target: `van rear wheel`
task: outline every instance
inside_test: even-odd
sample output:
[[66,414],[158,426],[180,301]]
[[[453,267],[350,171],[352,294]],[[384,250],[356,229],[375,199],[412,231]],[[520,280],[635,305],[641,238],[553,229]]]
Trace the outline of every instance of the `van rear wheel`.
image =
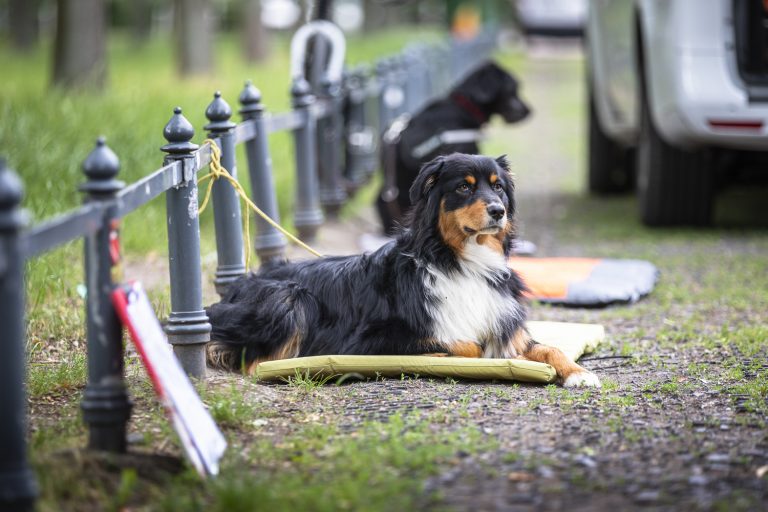
[[590,85],[589,87],[588,142],[588,189],[591,194],[616,194],[630,191],[634,185],[634,179],[632,175],[633,159],[628,157],[628,150],[623,149],[608,137],[600,126]]
[[711,151],[706,149],[686,150],[674,147],[663,140],[654,125],[647,102],[644,97],[641,108],[640,131],[636,158],[637,186],[638,198],[641,222],[649,226],[669,226],[676,225],[705,226],[711,224],[714,189],[714,167]]

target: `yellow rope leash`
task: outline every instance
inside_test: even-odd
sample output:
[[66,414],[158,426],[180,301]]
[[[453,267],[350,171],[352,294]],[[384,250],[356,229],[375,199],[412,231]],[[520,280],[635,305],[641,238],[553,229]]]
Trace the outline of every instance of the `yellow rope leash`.
[[282,233],[290,240],[312,254],[318,257],[323,257],[323,255],[306,244],[285,229],[272,219],[265,213],[254,203],[250,199],[240,183],[234,178],[230,174],[220,163],[221,150],[217,144],[211,139],[206,139],[203,144],[209,143],[211,147],[211,154],[210,173],[198,179],[198,185],[203,182],[210,179],[204,199],[198,210],[198,214],[201,214],[206,208],[211,196],[213,184],[217,179],[224,178],[230,183],[240,197],[248,207],[245,210],[244,225],[244,231],[246,239],[245,249],[246,255],[246,267],[249,267],[250,257],[250,250],[249,209],[252,210],[261,217],[273,227]]

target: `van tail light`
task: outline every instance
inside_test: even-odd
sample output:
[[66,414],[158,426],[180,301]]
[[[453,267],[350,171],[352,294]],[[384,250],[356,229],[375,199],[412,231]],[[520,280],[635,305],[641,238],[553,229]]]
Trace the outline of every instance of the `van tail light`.
[[708,119],[708,123],[711,128],[715,130],[742,131],[760,131],[765,123],[761,120],[744,120],[722,119]]

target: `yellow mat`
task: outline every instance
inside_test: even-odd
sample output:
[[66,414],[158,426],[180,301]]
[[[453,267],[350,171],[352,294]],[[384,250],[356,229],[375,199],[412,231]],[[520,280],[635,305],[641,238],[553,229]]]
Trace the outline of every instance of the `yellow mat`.
[[[299,374],[320,378],[356,374],[371,378],[380,376],[397,378],[404,374],[444,378],[483,380],[508,380],[541,383],[553,382],[556,376],[553,368],[547,364],[517,359],[494,359],[417,356],[377,356],[328,355],[288,359],[265,362],[258,365],[255,374],[257,379],[265,381],[284,380]],[[585,353],[591,352],[606,338],[603,325],[554,322],[531,321],[526,325],[533,338],[541,343],[558,347],[575,360]]]

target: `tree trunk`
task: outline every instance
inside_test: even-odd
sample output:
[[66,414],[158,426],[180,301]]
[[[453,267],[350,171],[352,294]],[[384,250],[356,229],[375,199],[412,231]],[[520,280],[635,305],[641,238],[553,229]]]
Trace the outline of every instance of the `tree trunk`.
[[268,57],[270,48],[269,34],[266,28],[262,25],[261,18],[261,0],[246,0],[245,10],[244,35],[245,54],[248,62],[259,62],[264,60]]
[[39,20],[38,16],[39,0],[9,0],[9,27],[12,44],[17,50],[28,51],[35,47],[38,40],[39,32]]
[[298,29],[308,21],[308,16],[310,15],[308,3],[311,0],[298,0],[299,11],[299,15],[297,19],[294,27],[294,31]]
[[150,38],[152,27],[153,5],[152,0],[132,0],[130,4],[130,15],[131,31],[134,42],[140,45],[145,43]]
[[184,76],[211,73],[212,66],[213,25],[212,21],[211,8],[209,0],[175,0],[174,23],[176,34],[176,45],[179,70]]
[[106,21],[104,0],[57,0],[57,21],[54,54],[53,85],[70,88],[83,87],[102,88],[106,81]]
[[398,3],[392,4],[386,3],[379,0],[363,0],[364,17],[363,28],[365,33],[376,31],[386,27],[392,26],[393,24],[405,22],[405,19],[402,18],[403,6]]

